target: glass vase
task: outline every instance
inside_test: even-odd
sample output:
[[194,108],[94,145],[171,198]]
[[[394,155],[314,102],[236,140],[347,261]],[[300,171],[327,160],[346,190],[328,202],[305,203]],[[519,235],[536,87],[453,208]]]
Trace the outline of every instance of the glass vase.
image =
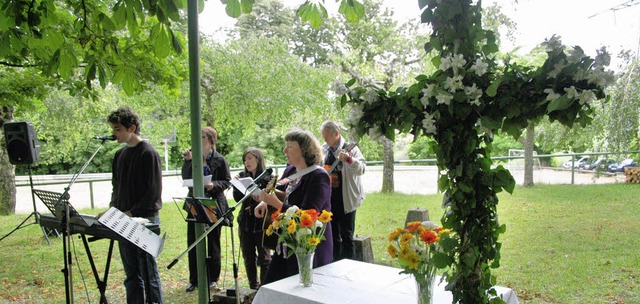
[[299,275],[299,285],[303,287],[308,287],[312,286],[313,282],[313,263],[314,253],[296,253],[297,263],[298,261]]
[[434,275],[430,277],[426,277],[418,279],[416,278],[417,302],[419,304],[430,304],[434,303],[433,295],[434,295],[435,282],[436,280]]

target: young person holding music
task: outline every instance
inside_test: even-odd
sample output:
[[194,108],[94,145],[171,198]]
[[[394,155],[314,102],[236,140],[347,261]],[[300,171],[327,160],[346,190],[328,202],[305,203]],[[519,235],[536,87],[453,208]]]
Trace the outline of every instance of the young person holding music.
[[325,167],[329,172],[332,187],[331,202],[333,216],[332,221],[334,247],[333,252],[333,260],[337,261],[344,258],[355,259],[355,247],[353,242],[355,226],[356,211],[365,198],[361,178],[365,171],[366,166],[364,157],[355,143],[347,143],[340,133],[340,126],[335,121],[325,121],[320,128],[325,142],[322,146]]
[[[310,132],[295,129],[288,132],[284,137],[285,143],[284,153],[287,159],[288,166],[283,173],[282,179],[277,182],[283,186],[273,194],[262,190],[260,197],[261,203],[256,206],[254,212],[258,218],[264,217],[267,212],[267,205],[271,206],[284,212],[291,206],[296,206],[301,209],[315,209],[320,213],[324,210],[331,211],[331,188],[328,173],[318,164],[322,164],[322,150],[319,142]],[[265,280],[264,284],[272,282],[299,273],[295,255],[287,256],[287,247],[282,244],[278,244],[272,258]],[[333,243],[331,229],[331,222],[328,222],[325,233],[325,240],[321,241],[316,248],[313,263],[314,268],[328,264],[332,262]]]
[[[255,196],[246,199],[243,202],[238,215],[240,245],[244,261],[244,265],[249,283],[250,289],[258,289],[261,282],[264,282],[269,264],[271,260],[271,252],[266,246],[263,219],[258,219],[254,214],[254,209],[260,202]],[[266,170],[264,155],[260,149],[250,147],[245,150],[242,158],[244,165],[244,170],[235,178],[241,178],[248,177],[255,180],[258,176]],[[274,176],[269,176],[257,182],[257,186],[263,190]],[[236,202],[240,201],[244,198],[244,194],[234,188],[233,195]],[[257,266],[260,266],[260,275],[258,280],[258,275]]]
[[[204,192],[206,197],[216,200],[220,215],[228,209],[228,204],[224,191],[231,186],[230,179],[230,171],[228,163],[224,157],[216,151],[217,133],[213,127],[206,126],[202,130],[203,168],[204,176],[211,175],[211,182],[204,185]],[[219,278],[221,271],[221,250],[220,246],[221,226],[219,226],[207,235],[206,239],[207,257],[206,261],[209,284],[209,288],[215,287]],[[197,263],[196,250],[192,250],[188,252],[189,275],[189,283],[186,289],[187,293],[192,291],[198,286]],[[193,177],[192,166],[192,154],[190,148],[183,153],[185,161],[182,170],[182,179],[190,179]],[[190,212],[187,212],[187,242],[189,246],[196,240],[195,231],[195,223],[191,220],[194,218]],[[189,187],[188,197],[193,197],[193,188]]]
[[[108,116],[107,120],[118,143],[127,144],[116,152],[112,164],[112,183],[113,187],[110,206],[116,208],[131,217],[139,217],[148,219],[151,223],[160,224],[159,211],[162,206],[161,196],[162,186],[162,169],[159,155],[152,145],[142,139],[140,135],[140,117],[127,106],[122,106]],[[125,274],[124,287],[125,285],[127,303],[163,303],[161,283],[155,258],[129,241],[118,241],[120,254]]]

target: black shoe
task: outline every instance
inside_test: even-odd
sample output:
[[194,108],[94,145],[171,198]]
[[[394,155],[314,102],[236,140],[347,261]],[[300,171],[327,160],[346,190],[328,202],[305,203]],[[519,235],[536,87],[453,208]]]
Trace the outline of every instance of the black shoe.
[[189,284],[185,290],[187,291],[185,292],[191,292],[195,290],[197,286],[195,285],[197,284],[190,283]]
[[210,282],[209,285],[209,289],[215,288],[217,285],[217,283],[215,282]]

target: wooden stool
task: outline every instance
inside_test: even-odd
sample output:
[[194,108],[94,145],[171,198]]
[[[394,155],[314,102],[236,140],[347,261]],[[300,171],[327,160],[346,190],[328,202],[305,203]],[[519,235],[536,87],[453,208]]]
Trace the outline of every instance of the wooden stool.
[[417,221],[421,222],[430,220],[429,219],[429,214],[428,210],[419,208],[414,208],[416,209],[410,209],[407,214],[405,224],[405,228],[409,222],[413,222]]
[[353,240],[355,248],[356,260],[369,263],[374,263],[374,257],[372,249],[371,240],[370,236],[364,236],[356,235]]

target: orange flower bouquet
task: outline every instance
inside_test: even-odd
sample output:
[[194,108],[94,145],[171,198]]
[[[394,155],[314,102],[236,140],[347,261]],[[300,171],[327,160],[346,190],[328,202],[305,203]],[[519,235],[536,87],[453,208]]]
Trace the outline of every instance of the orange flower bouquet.
[[308,287],[312,285],[313,281],[313,259],[316,247],[321,241],[325,239],[324,234],[326,230],[327,223],[331,220],[332,213],[324,210],[319,214],[317,210],[313,209],[301,210],[296,206],[292,206],[282,214],[279,210],[272,215],[273,222],[267,229],[265,233],[269,236],[275,233],[278,235],[278,243],[284,243],[288,249],[286,254],[288,259],[294,252],[298,263],[299,273],[299,282],[301,286]]
[[398,228],[390,233],[389,238],[388,253],[393,259],[397,259],[398,263],[403,269],[402,273],[412,274],[415,278],[417,285],[420,303],[430,303],[432,296],[435,280],[436,268],[442,268],[447,265],[446,261],[448,256],[444,248],[454,245],[455,241],[451,237],[451,231],[443,228],[430,221],[423,222],[412,222],[408,223],[406,228]]
[[265,233],[269,236],[275,233],[278,237],[278,243],[284,243],[289,249],[286,256],[289,257],[294,253],[299,254],[308,254],[313,253],[320,242],[325,239],[324,234],[326,229],[326,225],[331,219],[332,213],[325,210],[320,213],[314,209],[301,210],[296,206],[292,206],[283,213],[279,211],[272,214],[272,223],[267,229]]

